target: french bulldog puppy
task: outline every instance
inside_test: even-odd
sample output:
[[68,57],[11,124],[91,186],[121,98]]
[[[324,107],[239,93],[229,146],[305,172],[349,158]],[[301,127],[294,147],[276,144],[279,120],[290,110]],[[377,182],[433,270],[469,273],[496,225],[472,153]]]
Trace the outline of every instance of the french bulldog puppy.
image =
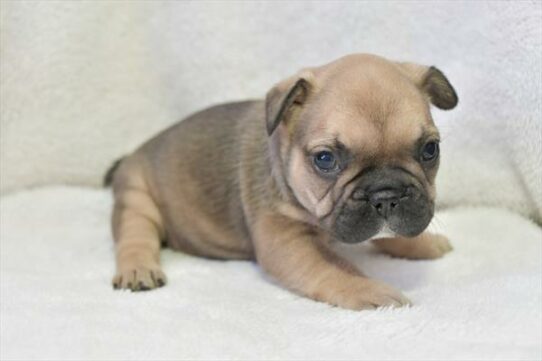
[[[195,114],[157,135],[111,169],[106,178],[112,183],[115,200],[112,225],[116,248],[117,273],[113,279],[113,287],[138,291],[162,286],[167,282],[159,261],[161,244],[194,255],[217,259],[244,259],[256,261],[265,272],[286,288],[306,297],[341,307],[356,310],[409,304],[408,299],[392,287],[367,277],[333,250],[334,242],[357,243],[371,239],[379,249],[393,256],[414,259],[431,259],[440,257],[451,249],[447,238],[426,231],[434,212],[436,175],[439,164],[439,133],[430,114],[430,103],[441,109],[453,109],[459,101],[454,89],[442,72],[434,67],[390,61],[374,55],[352,54],[320,67],[307,68],[275,85],[267,94],[266,99],[218,105]],[[377,240],[382,230],[392,235]]]

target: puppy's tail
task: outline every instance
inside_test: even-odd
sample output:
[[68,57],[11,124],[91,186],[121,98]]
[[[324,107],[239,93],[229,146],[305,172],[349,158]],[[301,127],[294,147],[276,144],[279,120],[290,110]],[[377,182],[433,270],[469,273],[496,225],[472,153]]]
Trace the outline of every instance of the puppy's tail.
[[122,157],[114,162],[110,167],[104,176],[103,181],[103,187],[107,187],[111,185],[113,181],[114,175],[116,171],[120,165],[124,157]]

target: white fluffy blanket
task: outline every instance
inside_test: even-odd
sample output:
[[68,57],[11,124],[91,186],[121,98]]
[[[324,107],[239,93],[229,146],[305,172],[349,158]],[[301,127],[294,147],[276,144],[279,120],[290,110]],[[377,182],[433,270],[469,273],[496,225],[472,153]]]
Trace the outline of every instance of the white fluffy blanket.
[[111,198],[108,192],[81,188],[56,187],[15,193],[0,199],[1,214],[1,289],[0,358],[4,360],[21,359],[79,360],[208,359],[360,359],[375,360],[540,359],[542,355],[542,230],[529,221],[508,211],[487,208],[455,209],[437,215],[439,228],[452,239],[455,250],[443,259],[432,261],[411,261],[394,259],[378,253],[369,245],[356,247],[350,252],[366,273],[402,289],[415,303],[411,308],[356,312],[336,308],[296,296],[266,280],[255,264],[248,262],[223,262],[200,259],[165,250],[162,259],[170,283],[162,289],[144,293],[113,291],[110,282],[113,271],[113,246],[108,227]]

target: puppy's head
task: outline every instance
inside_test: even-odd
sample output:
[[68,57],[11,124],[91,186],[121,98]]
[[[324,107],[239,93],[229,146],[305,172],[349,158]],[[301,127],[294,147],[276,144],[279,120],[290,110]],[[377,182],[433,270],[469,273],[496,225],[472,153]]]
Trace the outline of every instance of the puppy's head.
[[373,55],[355,54],[318,68],[306,69],[276,85],[266,96],[266,119],[275,170],[283,186],[320,226],[326,229],[339,241],[354,243],[369,239],[384,229],[409,238],[418,234],[427,227],[433,216],[435,196],[435,178],[439,164],[439,134],[430,113],[430,103],[442,109],[454,109],[458,100],[454,90],[442,72],[436,68],[407,63],[396,63]]

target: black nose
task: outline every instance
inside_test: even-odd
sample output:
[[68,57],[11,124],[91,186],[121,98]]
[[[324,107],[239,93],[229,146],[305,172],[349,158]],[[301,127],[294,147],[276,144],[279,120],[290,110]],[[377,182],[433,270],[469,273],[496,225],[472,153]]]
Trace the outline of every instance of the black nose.
[[376,210],[382,217],[387,218],[391,214],[392,214],[399,203],[401,194],[397,191],[392,189],[385,189],[374,192],[369,195],[369,202]]

